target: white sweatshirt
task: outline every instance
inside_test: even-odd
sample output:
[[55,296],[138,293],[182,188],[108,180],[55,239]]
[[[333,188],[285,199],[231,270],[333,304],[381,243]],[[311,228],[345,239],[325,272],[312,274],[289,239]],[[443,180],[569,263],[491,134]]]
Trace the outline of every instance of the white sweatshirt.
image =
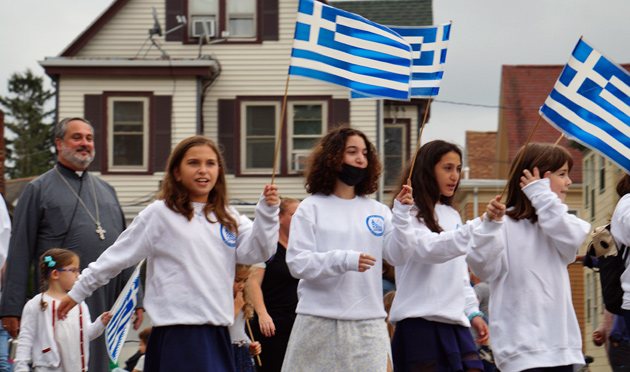
[[[220,224],[208,222],[202,212],[203,204],[194,202],[195,213],[191,221],[184,216],[169,209],[161,199],[152,203],[137,216],[132,223],[106,251],[83,271],[68,296],[78,303],[88,296],[97,288],[105,284],[123,269],[136,264],[147,257],[146,286],[144,304],[146,310],[151,316],[153,326],[161,326],[181,324],[228,326],[234,322],[233,285],[236,263],[249,264],[266,261],[275,251],[279,234],[278,217],[278,206],[267,206],[262,195],[255,212],[256,217],[254,222],[230,208],[238,224],[238,236],[232,234]],[[212,213],[209,219],[217,221]]]
[[[619,245],[623,244],[630,247],[630,194],[625,194],[618,202],[615,208],[611,221],[611,232],[615,242]],[[624,292],[622,309],[626,310],[630,310],[630,271],[628,268],[630,260],[626,259],[626,268],[621,277],[621,282]]]
[[[297,313],[342,320],[360,320],[386,317],[382,299],[382,258],[395,265],[405,264],[416,241],[412,228],[409,211],[411,207],[395,201],[393,216],[388,207],[374,200],[364,197],[359,197],[349,200],[330,195],[316,194],[302,201],[292,219],[286,259],[291,273],[294,277],[299,278]],[[376,264],[364,273],[357,270],[361,252],[376,257]]]
[[491,296],[489,307],[490,340],[498,368],[504,372],[520,371],[531,368],[573,365],[575,371],[583,365],[582,338],[573,306],[567,265],[575,261],[576,253],[590,230],[590,224],[568,213],[568,208],[551,189],[548,178],[529,183],[522,189],[536,210],[538,222],[533,224],[529,219],[516,220],[506,217],[502,229],[493,241],[484,238],[483,244],[474,230],[472,234],[467,261],[474,274],[489,283]]
[[422,318],[433,321],[470,327],[468,315],[479,310],[477,297],[470,283],[470,278],[464,256],[466,252],[471,230],[476,226],[485,231],[478,233],[492,236],[494,231],[500,228],[502,224],[485,219],[482,224],[480,217],[463,225],[459,212],[447,205],[435,204],[435,218],[444,231],[440,233],[433,232],[416,218],[418,211],[415,207],[411,212],[413,226],[419,243],[405,265],[396,267],[396,292],[390,313],[389,321],[393,324],[407,318]]

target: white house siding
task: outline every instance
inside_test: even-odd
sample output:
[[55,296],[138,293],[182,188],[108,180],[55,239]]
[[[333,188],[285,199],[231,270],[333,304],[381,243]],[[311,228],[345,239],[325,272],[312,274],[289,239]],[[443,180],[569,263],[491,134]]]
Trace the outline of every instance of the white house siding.
[[[203,134],[216,140],[218,136],[218,109],[217,104],[219,99],[233,99],[237,96],[284,96],[298,4],[298,0],[279,0],[279,41],[266,41],[260,44],[215,44],[202,46],[201,55],[208,55],[220,63],[222,71],[207,92],[202,110],[204,121]],[[196,103],[194,78],[179,78],[173,79],[146,77],[129,77],[119,78],[91,77],[64,77],[61,81],[60,107],[64,110],[61,115],[83,114],[83,94],[98,94],[108,90],[123,90],[152,91],[156,94],[173,94],[173,145],[196,131],[195,107]],[[143,58],[150,43],[145,45],[142,53],[138,53],[148,36],[148,30],[153,27],[151,5],[156,8],[161,25],[165,27],[165,2],[161,0],[132,0],[78,52],[77,57],[84,58]],[[130,203],[156,189],[159,175],[140,177],[105,175],[104,179],[109,180],[119,192],[122,203]],[[377,133],[377,101],[356,101],[351,103],[350,118],[352,126],[365,132],[376,145]],[[228,179],[230,198],[248,203],[255,203],[265,183],[270,182],[270,177],[235,177],[229,174]],[[291,77],[288,94],[292,96],[307,95],[331,95],[336,99],[350,97],[347,89],[299,77]],[[178,42],[166,42],[164,36],[154,38],[172,59],[197,58],[199,51],[198,45]],[[306,197],[302,177],[276,177],[282,195],[298,198]],[[159,58],[162,54],[154,46],[146,55],[147,59]],[[129,188],[129,183],[141,183],[145,186],[140,189]]]

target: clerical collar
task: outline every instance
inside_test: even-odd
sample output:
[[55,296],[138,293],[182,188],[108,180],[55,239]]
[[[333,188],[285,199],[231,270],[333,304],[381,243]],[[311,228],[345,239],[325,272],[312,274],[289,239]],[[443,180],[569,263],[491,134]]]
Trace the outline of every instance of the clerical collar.
[[88,171],[76,171],[66,166],[60,162],[57,162],[57,167],[65,173],[69,174],[73,173],[77,175],[80,178],[84,177],[82,176]]

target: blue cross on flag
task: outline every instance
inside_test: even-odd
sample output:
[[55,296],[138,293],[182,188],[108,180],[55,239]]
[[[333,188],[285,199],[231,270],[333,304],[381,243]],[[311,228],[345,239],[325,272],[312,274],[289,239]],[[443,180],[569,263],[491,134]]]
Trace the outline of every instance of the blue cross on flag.
[[399,35],[388,28],[370,21],[362,17],[327,5],[321,2],[312,0],[300,0],[298,11],[294,40],[289,71],[289,75],[296,75],[320,80],[339,85],[371,97],[375,96],[396,100],[409,100],[411,67],[411,49],[409,43]]
[[[387,26],[393,31],[399,34],[411,45],[412,51],[412,68],[411,87],[410,98],[429,98],[437,96],[439,92],[439,88],[443,77],[448,44],[450,37],[451,23],[429,26]],[[351,95],[352,99],[361,98],[379,98],[377,97],[369,97],[353,91]]]
[[540,115],[555,127],[564,133],[567,138],[575,140],[606,157],[630,174],[630,73],[604,56],[580,39],[549,96],[540,110]]

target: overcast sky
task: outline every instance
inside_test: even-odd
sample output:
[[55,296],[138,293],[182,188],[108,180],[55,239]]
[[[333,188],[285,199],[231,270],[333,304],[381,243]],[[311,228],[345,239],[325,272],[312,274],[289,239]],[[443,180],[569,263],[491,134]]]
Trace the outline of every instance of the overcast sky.
[[[453,25],[442,86],[439,95],[432,105],[432,116],[423,134],[423,142],[438,138],[464,144],[464,131],[469,130],[489,131],[497,129],[501,65],[546,64],[565,65],[573,48],[582,35],[592,46],[617,63],[630,63],[630,0],[534,0],[524,1],[502,0],[435,0],[434,5],[434,20],[436,24],[452,21]],[[12,72],[22,72],[29,68],[39,75],[44,76],[44,71],[36,62],[47,56],[56,56],[100,14],[113,0],[0,0],[0,95],[7,95],[7,82]]]

